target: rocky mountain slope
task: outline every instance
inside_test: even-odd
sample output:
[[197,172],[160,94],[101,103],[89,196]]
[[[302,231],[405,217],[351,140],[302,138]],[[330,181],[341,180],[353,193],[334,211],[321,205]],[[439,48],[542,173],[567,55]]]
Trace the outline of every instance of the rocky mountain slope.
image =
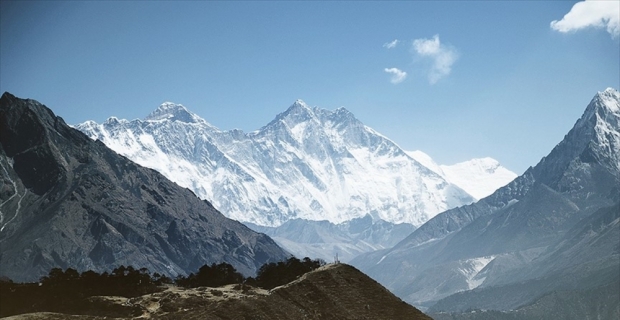
[[351,262],[413,305],[429,307],[432,312],[461,312],[468,309],[512,310],[525,305],[555,290],[588,292],[607,285],[620,290],[620,247],[618,241],[620,228],[620,92],[610,88],[595,95],[582,116],[561,142],[535,166],[491,195],[473,204],[449,210],[434,217],[393,248],[359,256]]
[[22,100],[6,92],[0,99],[0,273],[14,280],[35,280],[49,271],[52,267],[90,269],[100,272],[122,265],[145,267],[155,272],[172,276],[192,271],[207,263],[228,262],[243,274],[252,274],[264,263],[285,258],[287,254],[266,235],[254,232],[238,222],[226,218],[207,201],[198,199],[192,191],[180,187],[152,169],[143,168],[67,125],[49,109],[34,100]]
[[101,125],[91,121],[76,125],[78,129],[138,163],[159,171],[180,185],[190,188],[201,198],[212,199],[215,206],[231,218],[258,225],[276,227],[291,219],[324,220],[337,224],[370,214],[373,218],[395,223],[421,224],[441,211],[474,201],[473,197],[435,172],[416,161],[393,142],[362,123],[343,107],[332,111],[309,106],[299,100],[261,129],[247,134],[238,130],[221,131],[180,105],[166,102],[143,120],[128,121],[111,118]]
[[[353,267],[343,264],[331,264],[308,273],[293,282],[268,291],[247,286],[233,285],[217,288],[202,287],[194,289],[169,288],[165,291],[131,299],[115,297],[99,297],[99,301],[91,301],[93,313],[100,314],[104,312],[97,312],[96,305],[104,311],[123,306],[131,311],[137,308],[141,309],[143,317],[153,319],[323,319],[415,319],[423,320],[432,319],[420,311],[402,301],[376,282]],[[12,319],[65,319],[68,315],[61,314],[39,313],[16,316]],[[96,319],[92,316],[75,315],[70,319]]]

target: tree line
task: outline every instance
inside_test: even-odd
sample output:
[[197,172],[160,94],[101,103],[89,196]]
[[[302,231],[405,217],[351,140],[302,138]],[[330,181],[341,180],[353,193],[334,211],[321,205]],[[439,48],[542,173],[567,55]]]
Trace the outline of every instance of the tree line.
[[290,282],[304,274],[325,265],[325,261],[318,259],[312,260],[307,257],[301,260],[295,257],[292,257],[287,260],[278,262],[274,262],[265,264],[259,268],[256,278],[250,277],[246,278],[241,274],[235,270],[233,266],[227,263],[222,263],[217,265],[213,264],[211,266],[203,265],[196,274],[193,273],[186,277],[181,276],[175,279],[175,283],[179,286],[188,288],[204,286],[215,287],[230,284],[241,283],[252,286],[267,289],[271,289]]
[[[80,273],[72,268],[62,269],[54,268],[37,283],[15,283],[8,279],[0,279],[0,317],[30,312],[46,311],[51,312],[78,312],[82,314],[100,313],[101,311],[88,310],[94,305],[83,302],[90,296],[119,296],[130,298],[165,290],[165,285],[175,285],[186,288],[203,287],[217,287],[229,284],[243,284],[266,289],[271,289],[294,280],[300,276],[325,264],[323,260],[306,258],[300,259],[291,256],[288,260],[266,264],[260,267],[255,277],[245,277],[231,265],[227,263],[204,265],[196,272],[185,276],[179,275],[174,279],[158,273],[151,274],[147,268],[139,268],[120,266],[110,272],[97,273],[91,270]],[[105,312],[110,316],[138,316],[141,311],[137,306],[133,308],[119,308],[110,304]]]

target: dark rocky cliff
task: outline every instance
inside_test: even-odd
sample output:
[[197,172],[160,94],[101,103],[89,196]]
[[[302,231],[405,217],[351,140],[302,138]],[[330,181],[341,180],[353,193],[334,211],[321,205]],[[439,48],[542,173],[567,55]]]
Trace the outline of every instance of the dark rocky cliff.
[[240,223],[225,217],[208,202],[200,200],[189,190],[176,185],[154,170],[143,168],[65,124],[63,120],[37,101],[20,99],[5,92],[0,100],[0,274],[15,280],[36,280],[54,267],[88,269],[102,272],[120,265],[130,265],[173,276],[194,271],[206,263],[227,262],[246,275],[251,275],[264,263],[286,258],[287,254],[267,236],[252,231]]

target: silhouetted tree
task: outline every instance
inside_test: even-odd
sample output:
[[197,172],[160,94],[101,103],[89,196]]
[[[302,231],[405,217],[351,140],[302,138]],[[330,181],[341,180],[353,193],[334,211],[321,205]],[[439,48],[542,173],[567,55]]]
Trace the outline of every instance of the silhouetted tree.
[[205,265],[200,268],[197,274],[192,273],[186,277],[177,277],[176,281],[177,285],[185,287],[197,287],[202,286],[217,287],[222,286],[227,284],[242,283],[244,279],[243,275],[236,271],[236,269],[231,265],[227,263],[221,263],[217,265],[213,263],[211,266]]

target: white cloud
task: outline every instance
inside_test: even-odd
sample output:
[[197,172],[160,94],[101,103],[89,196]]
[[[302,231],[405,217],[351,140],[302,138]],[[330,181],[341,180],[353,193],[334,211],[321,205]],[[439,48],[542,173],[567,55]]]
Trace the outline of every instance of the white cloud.
[[442,78],[450,74],[452,66],[458,58],[458,52],[452,47],[441,44],[438,34],[431,39],[417,39],[413,41],[412,50],[420,56],[430,58],[433,60],[433,64],[429,73],[429,81],[432,85]]
[[396,84],[400,83],[404,81],[407,75],[407,73],[397,68],[385,68],[384,71],[392,74],[391,79],[390,78],[391,83]]
[[550,23],[550,27],[554,30],[564,33],[578,30],[590,27],[601,28],[606,28],[607,32],[614,38],[620,37],[620,1],[616,0],[607,0],[609,1],[600,0],[592,1],[586,0],[575,4],[567,14],[560,20],[555,20]]
[[392,48],[396,47],[396,46],[400,41],[397,39],[396,39],[392,41],[384,44],[383,47],[384,47],[388,49],[392,49]]

